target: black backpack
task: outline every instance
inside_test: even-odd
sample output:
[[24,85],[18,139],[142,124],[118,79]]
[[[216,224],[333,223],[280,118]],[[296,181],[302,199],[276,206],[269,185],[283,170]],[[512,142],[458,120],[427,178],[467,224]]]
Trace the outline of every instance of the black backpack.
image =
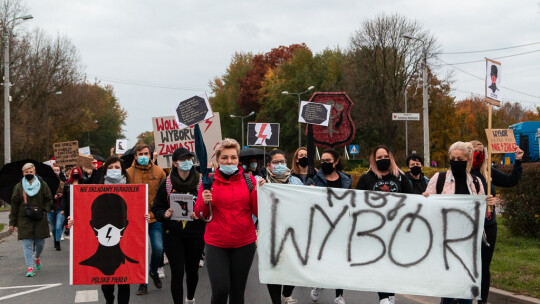
[[[436,192],[437,194],[441,194],[443,190],[444,185],[446,178],[446,173],[448,172],[440,172],[437,179],[436,188]],[[480,185],[478,179],[479,178],[474,175],[472,175],[473,179],[473,182],[477,193],[478,193],[480,189]]]

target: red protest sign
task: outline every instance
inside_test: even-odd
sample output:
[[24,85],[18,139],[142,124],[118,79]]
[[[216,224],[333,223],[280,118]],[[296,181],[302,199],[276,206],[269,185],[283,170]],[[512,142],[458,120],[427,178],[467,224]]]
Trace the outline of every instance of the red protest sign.
[[115,284],[138,284],[147,283],[147,225],[143,215],[147,212],[147,185],[74,185],[71,192],[71,215],[74,220],[74,224],[71,230],[70,247],[70,285]]

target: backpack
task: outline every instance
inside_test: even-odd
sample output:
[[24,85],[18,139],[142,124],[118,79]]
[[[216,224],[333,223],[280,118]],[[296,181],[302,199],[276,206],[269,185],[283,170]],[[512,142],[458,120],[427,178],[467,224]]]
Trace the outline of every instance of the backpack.
[[[438,176],[437,182],[436,185],[436,192],[437,194],[441,194],[443,190],[444,185],[446,178],[446,173],[448,172],[440,172]],[[480,189],[480,185],[477,177],[473,175],[472,174],[473,179],[473,183],[475,187],[477,193],[478,193]]]

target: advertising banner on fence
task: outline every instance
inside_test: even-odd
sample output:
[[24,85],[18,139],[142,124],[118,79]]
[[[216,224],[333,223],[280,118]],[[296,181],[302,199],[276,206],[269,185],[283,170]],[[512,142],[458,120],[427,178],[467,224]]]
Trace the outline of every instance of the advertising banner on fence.
[[[153,117],[152,121],[155,145],[155,150],[158,154],[157,160],[160,167],[165,168],[171,168],[172,164],[172,154],[178,147],[183,147],[195,153],[194,127],[192,126],[184,129],[180,129],[176,121],[174,116],[166,116],[164,117]],[[207,119],[199,124],[203,137],[207,151],[208,158],[207,158],[209,165],[212,161],[216,161],[215,156],[215,150],[222,139],[221,134],[220,117],[217,111],[212,118]]]
[[486,202],[486,196],[456,195],[432,195],[427,198],[417,195],[330,188],[272,184],[268,183],[258,188],[259,235],[258,239],[259,273],[261,283],[312,287],[347,289],[458,298],[478,298],[480,294],[481,270],[481,245]]
[[147,185],[74,185],[71,194],[71,216],[75,222],[70,232],[70,285],[119,284],[138,284],[147,283],[148,264],[147,247],[147,225],[144,216],[147,212]]

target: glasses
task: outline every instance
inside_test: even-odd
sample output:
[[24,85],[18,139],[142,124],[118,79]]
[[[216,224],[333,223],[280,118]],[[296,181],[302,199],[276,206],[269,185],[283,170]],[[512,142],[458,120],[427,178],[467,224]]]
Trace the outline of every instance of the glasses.
[[279,161],[271,161],[271,164],[277,165],[278,164],[285,164],[287,163],[286,160],[283,160]]
[[321,159],[321,163],[332,163],[335,161],[332,159]]

